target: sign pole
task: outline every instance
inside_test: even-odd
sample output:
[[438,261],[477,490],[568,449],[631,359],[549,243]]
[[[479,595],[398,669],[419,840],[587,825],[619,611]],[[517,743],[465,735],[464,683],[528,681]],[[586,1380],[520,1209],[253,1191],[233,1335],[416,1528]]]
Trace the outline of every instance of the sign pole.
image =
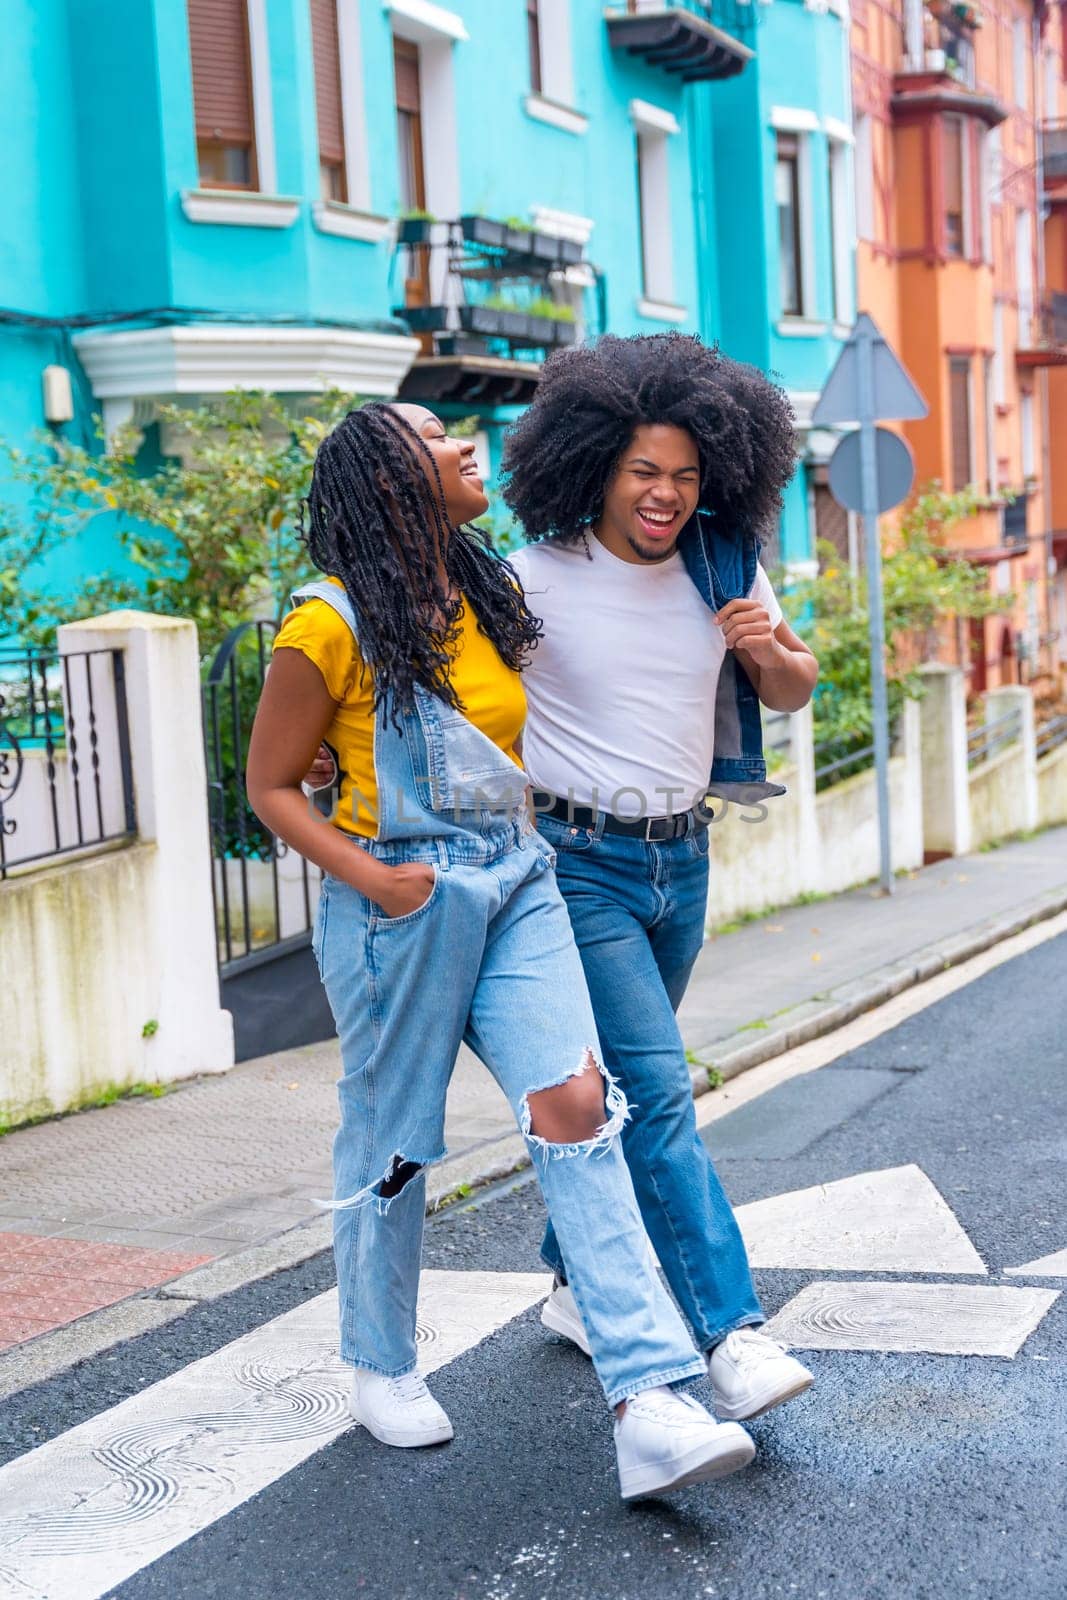
[[893,894],[894,882],[892,870],[889,789],[889,729],[881,553],[879,533],[879,488],[876,449],[876,411],[874,391],[874,326],[861,324],[857,329],[857,392],[860,433],[861,495],[867,568],[872,714],[879,830],[880,883],[884,894]]

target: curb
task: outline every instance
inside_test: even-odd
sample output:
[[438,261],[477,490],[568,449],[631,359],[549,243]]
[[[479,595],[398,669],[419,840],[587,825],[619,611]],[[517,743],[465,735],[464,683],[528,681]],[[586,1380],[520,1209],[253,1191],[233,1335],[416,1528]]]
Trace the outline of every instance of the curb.
[[[159,1326],[199,1304],[209,1302],[330,1249],[330,1219],[318,1216],[290,1227],[269,1240],[210,1262],[162,1285],[88,1315],[0,1354],[0,1399],[49,1378],[79,1362]],[[709,1071],[714,1070],[725,1081],[788,1051],[834,1031],[899,994],[1066,910],[1067,884],[1029,902],[1023,909],[976,924],[964,933],[936,942],[867,976],[839,986],[820,1001],[810,1000],[790,1008],[755,1039],[744,1029],[701,1048],[690,1078],[695,1098],[710,1092]],[[428,1191],[428,1215],[433,1215],[530,1166],[526,1145],[518,1133],[491,1139],[436,1169]]]
[[1067,886],[1060,886],[1018,911],[991,918],[959,934],[930,945],[867,976],[838,986],[819,1001],[806,1001],[788,1009],[754,1039],[747,1028],[692,1051],[699,1061],[690,1074],[693,1092],[697,1098],[713,1089],[708,1074],[716,1071],[724,1081],[800,1045],[834,1031],[904,991],[991,948],[1018,933],[1067,909]]

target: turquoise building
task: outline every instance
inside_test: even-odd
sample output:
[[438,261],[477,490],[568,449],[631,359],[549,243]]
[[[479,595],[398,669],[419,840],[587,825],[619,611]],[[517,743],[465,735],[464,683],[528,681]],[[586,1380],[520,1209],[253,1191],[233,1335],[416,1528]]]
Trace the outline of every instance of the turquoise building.
[[[334,386],[362,395],[418,397],[452,415],[477,415],[486,464],[496,465],[501,427],[531,395],[545,350],[598,331],[694,330],[779,376],[795,397],[805,455],[782,523],[780,552],[792,563],[810,557],[828,441],[810,433],[810,409],[853,314],[850,125],[846,3],[638,0],[108,0],[9,0],[0,73],[4,227],[0,254],[0,438],[25,449],[41,428],[89,439],[98,414],[106,430],[135,419],[163,455],[180,448],[154,421],[160,402],[204,400],[239,385],[300,397]],[[55,581],[69,587],[108,559],[106,522],[65,553]],[[0,466],[0,500],[18,498]]]

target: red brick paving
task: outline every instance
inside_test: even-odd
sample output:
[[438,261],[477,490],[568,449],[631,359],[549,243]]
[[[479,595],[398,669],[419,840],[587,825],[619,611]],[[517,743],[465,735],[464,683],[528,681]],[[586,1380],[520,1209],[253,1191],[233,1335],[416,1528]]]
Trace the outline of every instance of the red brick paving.
[[0,1232],[0,1351],[124,1299],[141,1289],[153,1288],[215,1257],[150,1250],[121,1245]]

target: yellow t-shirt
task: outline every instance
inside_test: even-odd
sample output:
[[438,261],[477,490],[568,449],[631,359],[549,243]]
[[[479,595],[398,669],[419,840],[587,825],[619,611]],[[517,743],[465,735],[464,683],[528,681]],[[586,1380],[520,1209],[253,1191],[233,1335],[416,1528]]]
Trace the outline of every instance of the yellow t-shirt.
[[[340,800],[333,822],[344,830],[369,839],[377,835],[377,786],[374,762],[374,732],[373,681],[347,624],[326,601],[311,598],[287,615],[274,641],[274,649],[293,648],[306,655],[318,668],[337,709],[325,739],[338,753],[341,770]],[[515,748],[525,720],[526,702],[520,676],[503,662],[493,643],[480,631],[473,611],[464,600],[459,619],[460,632],[453,659],[451,681],[465,716],[519,766]],[[342,588],[340,579],[328,579]]]

